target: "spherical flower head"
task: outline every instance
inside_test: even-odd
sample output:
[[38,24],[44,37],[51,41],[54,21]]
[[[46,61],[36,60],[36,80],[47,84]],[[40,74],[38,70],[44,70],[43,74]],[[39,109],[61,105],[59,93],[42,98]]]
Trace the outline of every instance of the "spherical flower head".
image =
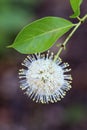
[[52,60],[54,59],[54,55],[52,52],[49,56],[49,51],[46,55],[42,54],[37,54],[29,56],[27,56],[27,57],[22,64],[24,67],[25,65],[25,69],[23,69],[19,70],[19,78],[21,79],[20,82],[21,85],[20,88],[25,91],[25,95],[26,94],[31,98],[37,102],[45,103],[49,103],[49,102],[53,103],[58,101],[65,96],[67,90],[68,91],[71,87],[71,82],[72,78],[70,74],[67,73],[72,69],[68,69],[69,65],[68,63],[62,63],[62,61],[59,57],[56,61]]

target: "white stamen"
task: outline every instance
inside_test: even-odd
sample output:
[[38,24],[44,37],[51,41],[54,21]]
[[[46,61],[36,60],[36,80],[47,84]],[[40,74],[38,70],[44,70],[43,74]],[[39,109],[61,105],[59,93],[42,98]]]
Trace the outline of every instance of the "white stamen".
[[26,67],[26,69],[20,69],[19,72],[20,84],[20,88],[25,91],[25,95],[26,94],[34,101],[44,103],[49,103],[49,102],[53,103],[58,101],[66,95],[66,91],[68,91],[71,87],[71,82],[72,78],[70,74],[66,74],[72,69],[68,69],[69,65],[68,63],[62,63],[62,61],[59,57],[54,63],[53,57],[54,59],[54,55],[53,53],[49,54],[49,50],[48,53],[46,55],[42,54],[42,56],[40,53],[35,55],[27,56],[27,57],[22,64],[22,65]]

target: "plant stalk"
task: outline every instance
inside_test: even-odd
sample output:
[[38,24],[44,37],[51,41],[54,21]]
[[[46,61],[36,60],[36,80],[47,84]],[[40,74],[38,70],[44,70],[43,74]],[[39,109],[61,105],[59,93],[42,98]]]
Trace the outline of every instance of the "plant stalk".
[[82,23],[87,19],[87,13],[83,18],[79,18],[78,16],[79,21],[75,26],[75,27],[65,40],[64,43],[63,42],[57,54],[55,55],[54,60],[55,62],[59,56],[64,48],[66,47],[66,45],[72,36],[81,24]]

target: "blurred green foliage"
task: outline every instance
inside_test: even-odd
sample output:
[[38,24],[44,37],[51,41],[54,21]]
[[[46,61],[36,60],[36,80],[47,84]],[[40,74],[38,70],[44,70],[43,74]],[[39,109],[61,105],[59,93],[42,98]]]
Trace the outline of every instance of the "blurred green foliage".
[[5,47],[13,42],[13,40],[22,27],[24,26],[34,19],[35,15],[35,7],[40,3],[39,0],[0,0],[0,55],[6,54],[5,53],[8,49]]
[[87,114],[87,110],[86,112],[87,108],[86,107],[80,104],[81,105],[77,104],[79,105],[74,105],[69,107],[69,109],[68,107],[66,111],[65,118],[66,122],[71,124],[75,124],[79,123],[85,119]]

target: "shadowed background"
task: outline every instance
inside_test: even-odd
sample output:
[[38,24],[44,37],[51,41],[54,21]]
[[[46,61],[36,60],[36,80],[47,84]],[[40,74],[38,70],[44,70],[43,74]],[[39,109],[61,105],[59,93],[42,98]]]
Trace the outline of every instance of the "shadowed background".
[[[76,32],[69,42],[69,43],[66,50],[62,53],[61,57],[64,61],[69,63],[72,69],[72,74],[73,78],[72,89],[70,90],[62,101],[52,104],[47,105],[37,104],[31,100],[25,95],[24,95],[22,89],[21,91],[19,87],[18,76],[18,71],[20,67],[21,69],[21,63],[24,59],[26,56],[19,53],[13,49],[7,49],[6,46],[12,43],[14,39],[20,30],[26,25],[32,21],[46,16],[56,16],[63,17],[70,20],[75,23],[77,20],[73,20],[68,18],[68,16],[72,14],[72,11],[69,4],[69,0],[0,0],[0,130],[83,130],[87,130],[87,22],[84,23]],[[85,13],[87,13],[87,1],[85,0],[84,1],[81,7],[81,16],[84,16]],[[51,50],[55,52],[57,52],[57,48],[52,46]],[[66,33],[66,35],[58,41],[62,42],[64,42],[63,41],[67,35]]]

